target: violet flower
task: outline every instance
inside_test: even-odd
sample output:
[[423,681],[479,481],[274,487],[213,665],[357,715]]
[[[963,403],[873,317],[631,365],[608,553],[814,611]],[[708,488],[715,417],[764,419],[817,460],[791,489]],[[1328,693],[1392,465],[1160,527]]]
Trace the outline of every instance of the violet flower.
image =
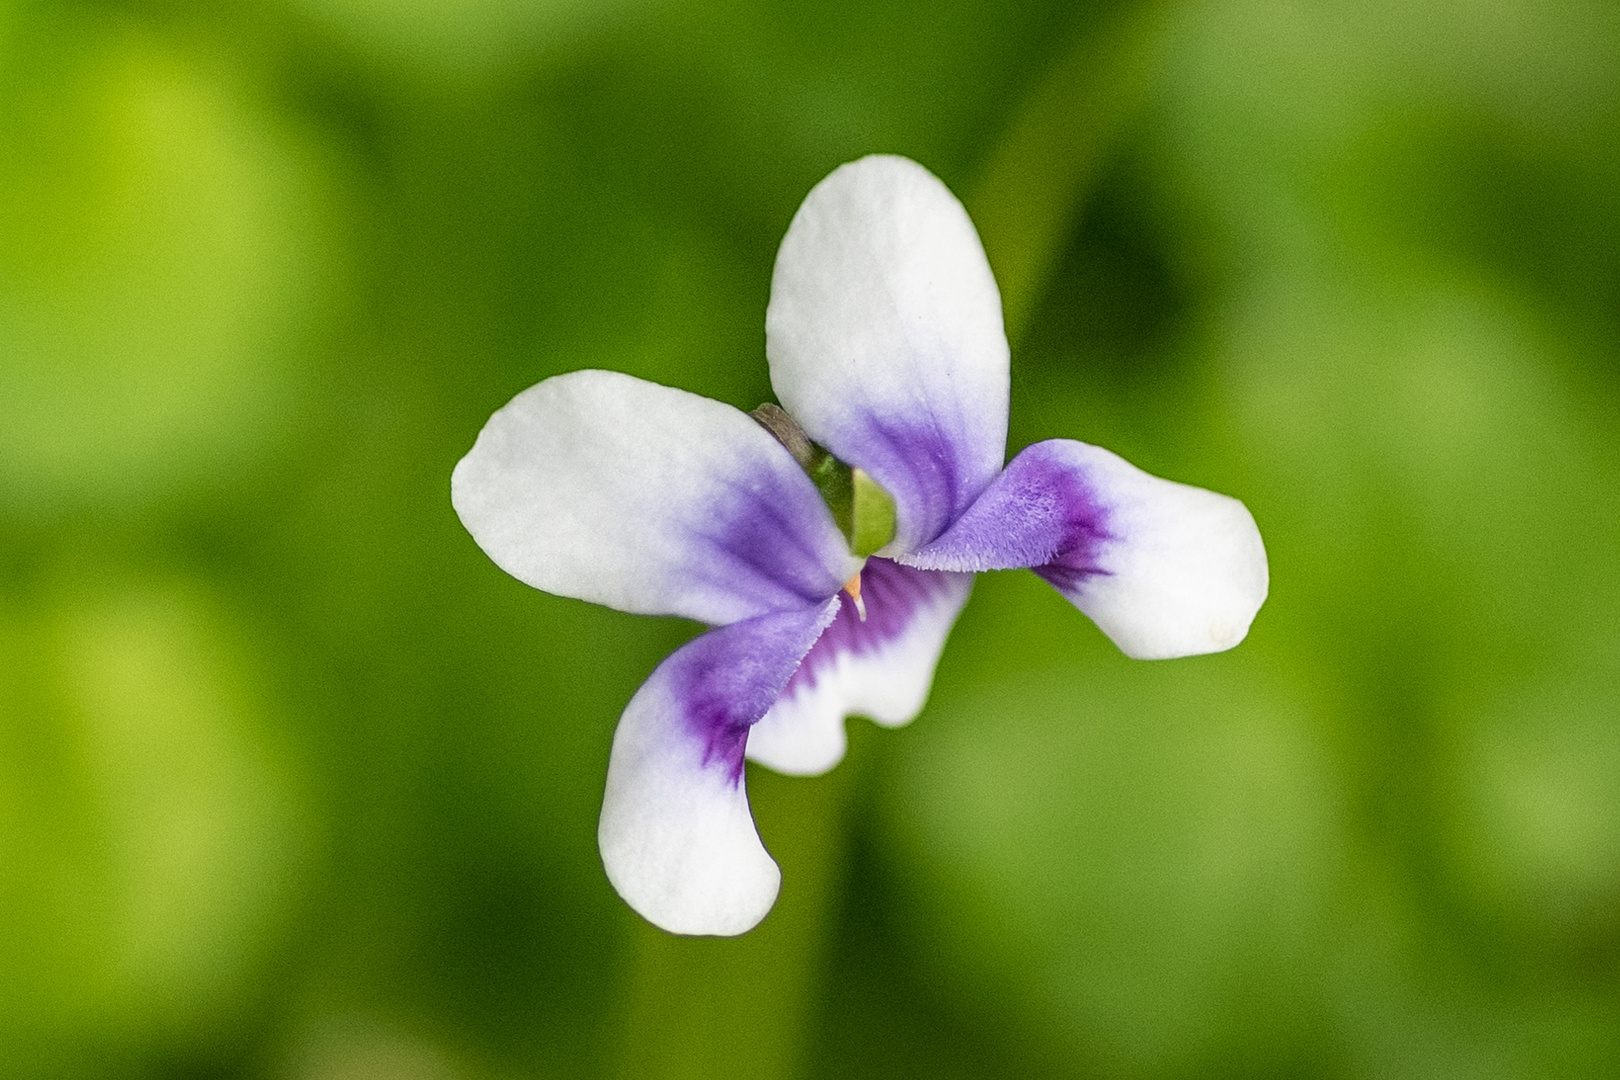
[[1027,567],[1044,577],[1133,658],[1163,658],[1226,650],[1242,640],[1268,589],[1266,555],[1253,519],[1238,500],[1148,476],[1106,450],[1065,439],[1031,445],[1004,468],[1010,365],[997,287],[972,224],[959,202],[924,168],[904,158],[875,155],[837,169],[808,195],[778,252],[765,328],[771,382],[787,413],[755,419],[731,406],[617,373],[585,369],[544,380],[495,413],[452,475],[452,502],[471,535],[499,566],[533,587],[631,612],[682,616],[714,627],[665,658],[630,701],[615,732],[598,837],[605,870],[620,895],[648,920],[674,933],[734,935],[752,928],[774,904],[781,873],[758,839],[745,794],[744,757],[789,774],[820,774],[842,758],[847,714],[899,726],[921,711],[945,637],[967,599],[974,571]]

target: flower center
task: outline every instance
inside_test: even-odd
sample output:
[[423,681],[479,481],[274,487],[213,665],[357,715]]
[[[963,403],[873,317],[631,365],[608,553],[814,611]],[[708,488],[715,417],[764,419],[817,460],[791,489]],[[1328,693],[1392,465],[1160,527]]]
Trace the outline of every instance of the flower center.
[[[862,469],[849,466],[812,441],[790,414],[775,404],[765,403],[749,414],[789,451],[815,484],[854,555],[863,558],[874,554],[894,538],[896,527],[895,505],[891,496]],[[859,578],[858,574],[853,581],[854,588],[846,587],[864,620],[864,608],[859,595]]]
[[843,591],[849,594],[857,612],[859,620],[864,623],[867,617],[865,605],[861,595],[861,574],[859,570],[843,587]]

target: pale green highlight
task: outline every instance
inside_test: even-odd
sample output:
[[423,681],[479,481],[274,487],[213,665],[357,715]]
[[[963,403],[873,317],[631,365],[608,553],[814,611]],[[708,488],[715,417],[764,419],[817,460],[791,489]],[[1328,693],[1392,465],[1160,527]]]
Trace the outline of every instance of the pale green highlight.
[[852,522],[849,534],[852,552],[859,557],[869,556],[879,551],[893,539],[896,531],[896,508],[892,497],[862,469],[854,467],[851,471],[853,493]]
[[812,441],[793,417],[778,405],[766,402],[750,412],[751,416],[783,445],[812,479],[853,553],[862,558],[875,554],[893,539],[896,529],[896,509],[891,495],[863,470],[846,464]]

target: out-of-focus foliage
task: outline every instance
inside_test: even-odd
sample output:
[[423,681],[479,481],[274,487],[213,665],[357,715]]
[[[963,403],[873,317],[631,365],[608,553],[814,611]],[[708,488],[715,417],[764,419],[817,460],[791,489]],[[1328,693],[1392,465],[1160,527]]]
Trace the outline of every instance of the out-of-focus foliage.
[[[1103,0],[1080,4],[434,0],[0,1],[0,1077],[811,1077],[1608,1076],[1620,1069],[1620,110],[1620,9],[1605,0]],[[582,366],[617,368],[749,407],[767,398],[762,325],[774,247],[808,187],[838,163],[875,150],[913,155],[963,194],[1003,280],[1014,341],[1013,448],[1053,435],[1103,443],[1153,471],[1243,497],[1269,543],[1274,592],[1246,644],[1228,655],[1157,664],[1125,662],[1067,603],[1029,574],[986,575],[947,649],[929,710],[901,733],[853,722],[851,760],[823,780],[748,776],[762,833],[785,870],[782,903],[760,930],[739,941],[673,940],[643,925],[612,895],[595,857],[595,816],[616,714],[659,658],[695,630],[531,592],[487,563],[450,512],[448,472],[492,410],[541,377]]]

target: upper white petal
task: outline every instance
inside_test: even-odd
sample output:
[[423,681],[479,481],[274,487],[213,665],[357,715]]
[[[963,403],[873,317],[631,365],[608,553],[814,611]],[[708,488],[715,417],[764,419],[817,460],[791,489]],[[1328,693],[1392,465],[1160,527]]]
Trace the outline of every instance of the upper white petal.
[[815,488],[791,456],[748,415],[719,402],[610,371],[585,370],[554,377],[524,391],[493,415],[452,475],[452,503],[469,531],[497,565],[533,587],[638,613],[681,615],[715,625],[828,599],[858,566]]
[[917,163],[897,156],[871,156],[838,168],[811,191],[791,223],[778,254],[767,316],[767,350],[773,387],[784,406],[814,439],[840,458],[865,469],[897,499],[899,534],[889,553],[906,552],[937,537],[998,472],[1004,460],[1009,386],[1009,357],[997,287],[975,230],[963,207],[938,179]]

